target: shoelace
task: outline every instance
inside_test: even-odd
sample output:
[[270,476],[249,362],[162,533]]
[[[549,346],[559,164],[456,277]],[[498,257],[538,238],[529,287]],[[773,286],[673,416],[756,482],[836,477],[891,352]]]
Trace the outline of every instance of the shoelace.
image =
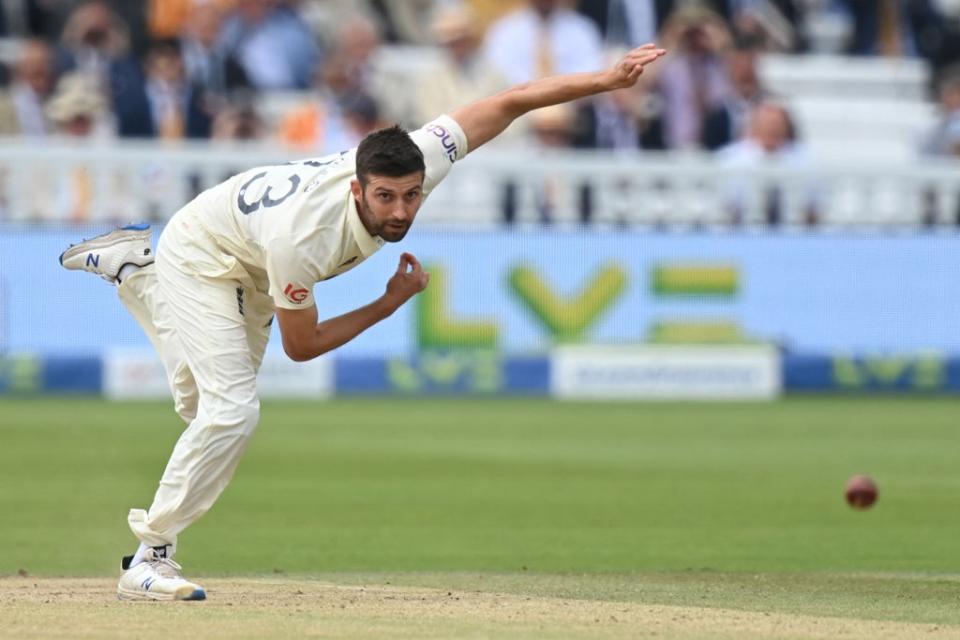
[[167,558],[156,558],[149,561],[149,562],[157,573],[162,577],[167,578],[182,578],[182,566],[171,559]]

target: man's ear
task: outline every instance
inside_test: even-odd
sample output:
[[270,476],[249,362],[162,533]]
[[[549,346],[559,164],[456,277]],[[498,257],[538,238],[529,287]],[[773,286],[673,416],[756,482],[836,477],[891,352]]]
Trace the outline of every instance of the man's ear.
[[362,187],[358,179],[351,179],[351,191],[355,199],[362,202],[363,191]]

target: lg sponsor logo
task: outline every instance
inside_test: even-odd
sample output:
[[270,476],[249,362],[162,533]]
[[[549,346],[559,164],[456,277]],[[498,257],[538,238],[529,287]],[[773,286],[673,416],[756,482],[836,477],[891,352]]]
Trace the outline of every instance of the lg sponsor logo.
[[302,304],[309,294],[308,289],[302,288],[294,288],[294,285],[291,283],[287,285],[284,291],[285,296],[292,302],[296,304]]
[[429,126],[426,130],[439,138],[443,147],[447,154],[447,156],[452,164],[457,158],[457,146],[451,135],[444,127],[435,124]]

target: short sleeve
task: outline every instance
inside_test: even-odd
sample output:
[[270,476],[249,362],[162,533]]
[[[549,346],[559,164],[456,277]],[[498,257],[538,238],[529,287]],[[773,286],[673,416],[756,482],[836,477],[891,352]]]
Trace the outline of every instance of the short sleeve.
[[291,310],[308,308],[314,305],[313,288],[318,279],[311,271],[310,262],[302,257],[294,244],[285,238],[276,238],[270,242],[266,248],[266,268],[269,281],[269,293],[277,307]]
[[426,174],[424,186],[424,194],[429,194],[446,176],[452,167],[453,163],[465,157],[468,152],[466,136],[458,123],[451,116],[443,115],[429,123],[422,128],[411,133],[410,137],[421,150],[423,154],[426,167]]

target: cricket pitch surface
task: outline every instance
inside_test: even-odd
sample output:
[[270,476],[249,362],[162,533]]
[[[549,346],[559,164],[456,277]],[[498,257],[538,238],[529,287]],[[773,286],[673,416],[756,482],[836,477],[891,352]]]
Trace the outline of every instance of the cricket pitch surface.
[[207,602],[132,603],[115,601],[115,580],[97,578],[39,578],[14,576],[0,579],[0,636],[15,638],[247,638],[502,638],[731,638],[874,638],[960,638],[960,626],[856,619],[704,607],[678,606],[512,594],[472,590],[453,590],[391,584],[340,584],[324,580],[233,578],[201,580],[209,592]]

